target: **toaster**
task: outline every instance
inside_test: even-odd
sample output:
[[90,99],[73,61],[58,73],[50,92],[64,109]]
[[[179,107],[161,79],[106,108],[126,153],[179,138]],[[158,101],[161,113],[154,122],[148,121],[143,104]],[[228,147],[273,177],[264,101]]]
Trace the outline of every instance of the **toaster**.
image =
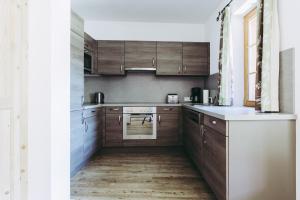
[[179,99],[178,94],[168,94],[167,97],[167,103],[170,104],[175,104],[179,103]]

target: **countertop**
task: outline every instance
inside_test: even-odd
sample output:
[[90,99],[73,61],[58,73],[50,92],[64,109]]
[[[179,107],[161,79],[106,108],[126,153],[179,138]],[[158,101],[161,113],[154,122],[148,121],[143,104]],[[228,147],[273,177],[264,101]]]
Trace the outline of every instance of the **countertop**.
[[282,113],[266,113],[256,112],[254,108],[246,107],[233,107],[219,106],[199,105],[183,104],[184,107],[199,112],[218,118],[224,120],[234,121],[251,120],[296,120],[297,118],[298,117],[294,114]]
[[151,103],[116,103],[94,104],[84,104],[83,108],[86,109],[98,108],[102,107],[117,106],[139,107],[140,106],[182,106],[189,109],[206,114],[210,116],[215,117],[219,119],[232,121],[253,120],[296,120],[297,118],[296,114],[282,113],[263,113],[257,112],[254,108],[244,107],[230,107],[222,106],[204,105],[200,105],[188,103],[171,104],[150,102]]

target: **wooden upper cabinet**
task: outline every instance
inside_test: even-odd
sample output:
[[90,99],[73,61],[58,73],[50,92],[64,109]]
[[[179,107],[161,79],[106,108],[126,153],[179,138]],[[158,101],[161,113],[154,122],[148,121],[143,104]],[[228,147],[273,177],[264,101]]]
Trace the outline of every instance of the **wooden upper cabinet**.
[[82,37],[84,37],[84,22],[82,18],[78,15],[75,12],[71,11],[71,31],[72,31]]
[[71,44],[70,49],[70,109],[71,111],[75,110],[79,110],[82,109],[83,100],[84,92],[84,49],[83,26],[83,21],[79,16],[72,12],[72,25],[70,35],[70,40]]
[[[84,34],[84,49],[85,53],[89,54],[92,58],[92,66],[90,70],[92,70],[88,72],[92,74],[96,74],[98,73],[97,60],[97,41],[92,38],[89,34],[85,33]],[[85,70],[87,70],[86,68]]]
[[183,43],[183,75],[188,75],[197,76],[204,75],[202,76],[209,75],[209,70],[210,66],[209,62],[211,61],[209,60],[210,54],[210,47],[209,43],[195,43],[192,42],[188,43]]
[[123,75],[125,74],[124,65],[124,41],[98,41],[98,74],[107,75]]
[[147,69],[156,68],[156,42],[138,41],[126,41],[125,44],[125,68],[145,68]]
[[182,43],[176,42],[157,42],[157,69],[156,74],[159,75],[181,75],[182,73]]

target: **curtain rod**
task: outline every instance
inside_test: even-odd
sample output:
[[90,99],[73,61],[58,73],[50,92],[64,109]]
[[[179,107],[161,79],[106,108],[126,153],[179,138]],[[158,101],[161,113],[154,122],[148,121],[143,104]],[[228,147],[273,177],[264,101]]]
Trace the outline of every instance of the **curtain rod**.
[[229,5],[234,1],[232,0],[220,11],[219,10],[218,16],[216,20],[219,21],[221,16],[227,7],[231,6]]

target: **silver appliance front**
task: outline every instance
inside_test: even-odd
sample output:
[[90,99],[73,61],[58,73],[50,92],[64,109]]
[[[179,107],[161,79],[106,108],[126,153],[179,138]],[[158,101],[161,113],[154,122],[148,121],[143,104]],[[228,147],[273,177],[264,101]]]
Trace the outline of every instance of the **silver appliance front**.
[[157,118],[156,111],[156,107],[124,107],[123,112],[123,139],[128,140],[152,139],[156,139],[157,137],[156,125]]

